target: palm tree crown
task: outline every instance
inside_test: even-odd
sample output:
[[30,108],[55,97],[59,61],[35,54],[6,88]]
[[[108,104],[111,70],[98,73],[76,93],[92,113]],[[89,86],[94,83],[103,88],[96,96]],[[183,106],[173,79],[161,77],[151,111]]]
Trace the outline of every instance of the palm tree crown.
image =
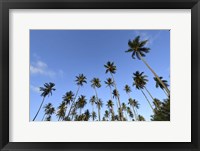
[[74,95],[72,91],[69,91],[68,93],[67,91],[63,97],[63,100],[67,103],[65,104],[70,104],[71,100],[72,102],[74,98]]
[[78,86],[79,85],[81,86],[85,83],[87,83],[86,79],[87,79],[83,74],[79,74],[79,76],[76,76],[76,80],[75,80]]
[[91,81],[92,84],[90,85],[94,88],[96,87],[99,88],[101,87],[101,80],[100,82],[99,78],[93,78]]
[[105,84],[109,87],[110,87],[114,86],[114,82],[113,82],[112,78],[107,78],[105,82]]
[[147,76],[142,74],[145,72],[141,72],[141,74],[139,71],[135,71],[137,72],[132,74],[134,75],[133,78],[133,82],[134,80],[133,86],[134,86],[138,89],[143,89],[143,88],[146,84],[148,80],[147,79],[146,80]]
[[112,62],[108,61],[106,65],[103,66],[106,68],[106,73],[108,73],[109,72],[113,74],[116,73],[116,65],[115,67],[114,62]]
[[127,92],[125,93],[130,93],[131,91],[131,89],[129,85],[125,85],[124,90]]
[[55,91],[57,89],[53,88],[55,85],[54,83],[48,82],[50,83],[46,83],[45,82],[44,87],[40,87],[40,91],[42,91],[42,92],[41,96],[45,97],[50,95],[51,94],[52,96],[52,91]]
[[129,49],[126,51],[124,52],[131,52],[132,54],[132,58],[135,59],[135,54],[139,60],[141,59],[138,53],[140,53],[141,56],[144,57],[146,52],[147,53],[148,53],[150,49],[151,48],[144,47],[146,43],[147,45],[148,40],[140,41],[140,36],[137,36],[136,38],[131,41],[130,39],[128,42]]
[[93,95],[90,99],[91,106],[92,104],[93,106],[96,102],[96,97]]
[[112,108],[114,105],[115,104],[111,101],[113,100],[109,100],[106,105],[108,108]]
[[87,103],[85,96],[81,95],[78,99],[78,106],[80,109],[84,108],[84,107]]
[[[154,77],[154,79],[156,82],[156,88],[160,87],[161,89],[165,89],[164,88],[161,83],[160,83],[156,77]],[[165,86],[167,87],[170,86],[166,83],[169,81],[165,80],[162,80],[164,78],[162,77],[158,77],[161,79]]]

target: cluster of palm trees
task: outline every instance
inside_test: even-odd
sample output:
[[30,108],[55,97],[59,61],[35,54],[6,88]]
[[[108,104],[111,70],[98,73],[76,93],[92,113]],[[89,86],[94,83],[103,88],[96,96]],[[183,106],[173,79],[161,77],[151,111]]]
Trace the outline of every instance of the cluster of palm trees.
[[[124,87],[124,90],[128,96],[128,103],[121,102],[120,98],[120,94],[114,76],[116,72],[117,68],[113,62],[108,61],[104,66],[106,74],[110,74],[110,77],[104,81],[105,85],[109,88],[110,92],[110,97],[107,101],[105,100],[103,101],[98,95],[98,90],[102,85],[100,78],[94,77],[91,81],[91,86],[94,90],[94,94],[89,99],[85,96],[79,94],[79,91],[82,86],[87,83],[87,79],[84,74],[80,74],[77,76],[75,81],[77,86],[77,90],[75,94],[71,91],[66,92],[62,98],[62,102],[58,105],[57,111],[50,102],[44,106],[44,115],[42,119],[50,122],[54,113],[59,121],[145,121],[144,117],[138,113],[138,110],[140,105],[138,101],[131,97],[131,88],[127,83]],[[144,47],[149,40],[140,41],[140,36],[137,36],[134,40],[129,40],[128,44],[129,48],[126,52],[132,52],[132,58],[135,59],[136,57],[144,62],[144,63],[154,75],[154,79],[156,88],[161,88],[166,95],[168,101],[167,105],[162,102],[154,97],[150,92],[146,86],[148,80],[146,75],[142,72],[138,71],[134,72],[132,77],[133,81],[132,85],[137,89],[141,91],[147,101],[147,103],[152,110],[154,114],[152,117],[157,117],[152,119],[153,120],[157,119],[162,120],[166,119],[161,117],[166,117],[162,107],[166,107],[164,109],[168,111],[167,115],[170,115],[169,105],[170,97],[170,90],[169,92],[167,81],[162,79],[163,77],[158,76],[154,71],[148,64],[143,57],[145,57],[145,54],[149,52],[150,48]],[[45,83],[44,87],[40,87],[41,95],[43,98],[42,102],[33,120],[35,120],[43,105],[46,96],[52,95],[52,92],[55,91],[55,84],[50,82],[51,83]],[[91,104],[92,111],[88,110],[82,111],[88,102]],[[107,108],[104,114],[102,118],[101,110],[104,104],[105,104]],[[148,100],[147,93],[151,99],[152,100]]]

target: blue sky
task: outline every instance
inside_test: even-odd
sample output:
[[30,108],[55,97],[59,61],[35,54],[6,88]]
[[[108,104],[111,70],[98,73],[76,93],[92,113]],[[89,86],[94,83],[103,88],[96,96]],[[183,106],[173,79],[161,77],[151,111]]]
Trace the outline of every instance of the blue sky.
[[[114,62],[117,67],[116,75],[114,75],[120,95],[121,103],[123,102],[128,103],[128,96],[123,89],[126,83],[131,87],[132,91],[130,95],[139,102],[140,105],[139,114],[143,115],[148,122],[152,113],[152,111],[141,92],[132,86],[133,82],[132,77],[133,73],[137,71],[144,72],[148,77],[148,82],[146,86],[155,98],[162,100],[166,98],[166,96],[162,90],[158,88],[155,88],[155,83],[153,79],[153,75],[141,60],[131,58],[131,53],[124,53],[128,48],[128,40],[131,40],[140,35],[142,40],[150,39],[147,45],[151,50],[146,56],[145,59],[158,75],[163,77],[168,81],[170,81],[170,30],[31,30],[30,33],[30,120],[32,120],[38,109],[41,103],[42,99],[40,95],[39,88],[45,83],[51,82],[55,83],[56,92],[55,90],[52,96],[46,97],[44,105],[50,102],[57,109],[58,105],[62,102],[62,97],[66,92],[72,90],[75,94],[77,87],[74,77],[82,73],[87,77],[87,83],[79,90],[79,95],[85,95],[88,103],[82,111],[89,109],[92,111],[89,101],[90,97],[95,94],[94,89],[91,88],[91,79],[95,77],[99,78],[101,80],[102,88],[97,89],[98,95],[103,101],[104,105],[101,111],[101,117],[103,117],[104,112],[106,109],[106,103],[110,98],[110,92],[108,87],[104,83],[105,79],[110,77],[110,74],[105,74],[104,64],[108,61]],[[36,120],[40,122],[44,114],[44,113],[42,108]],[[54,114],[53,121],[58,120]],[[97,113],[97,108],[94,109]],[[147,94],[150,101],[151,99]]]

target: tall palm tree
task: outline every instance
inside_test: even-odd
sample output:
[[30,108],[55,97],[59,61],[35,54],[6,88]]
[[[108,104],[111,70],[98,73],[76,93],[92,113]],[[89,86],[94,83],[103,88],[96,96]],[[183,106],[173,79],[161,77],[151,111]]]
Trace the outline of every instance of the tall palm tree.
[[101,99],[98,99],[98,101],[96,103],[98,110],[98,114],[99,122],[101,120],[100,111],[103,105],[103,101],[102,103]]
[[[125,103],[123,101],[122,106],[122,110],[124,114],[124,112],[127,113],[127,108]],[[128,121],[128,117],[126,113],[126,118]]]
[[[115,90],[117,91],[117,87],[113,74],[117,73],[116,72],[116,65],[115,67],[114,62],[112,62],[108,61],[106,65],[103,66],[106,68],[106,73],[108,73],[108,71],[111,75],[114,85]],[[121,106],[119,94],[117,97],[120,110],[121,115],[120,118],[123,122],[123,115]]]
[[67,91],[63,97],[62,96],[63,100],[64,101],[66,102],[66,105],[71,105],[69,104],[73,101],[74,97],[74,93],[72,91],[68,91],[68,93]]
[[[110,89],[110,98],[112,102],[112,87],[114,86],[114,82],[113,82],[112,78],[107,78],[106,81],[104,81],[106,85],[106,87],[109,87]],[[116,104],[118,109],[119,108],[118,105],[117,101]]]
[[[164,92],[168,97],[168,95],[166,91],[162,85],[162,83],[161,85],[156,77],[154,77],[154,79],[156,83],[156,88],[160,87]],[[163,77],[159,77],[167,88],[169,86],[167,82],[169,82],[167,80],[163,80]]]
[[[94,111],[94,105],[96,102],[96,98],[97,97],[93,96],[90,98],[90,102],[92,106],[92,114]],[[95,120],[93,115],[92,117],[94,122],[94,120]]]
[[129,98],[128,100],[130,101],[128,102],[132,107],[135,118],[136,121],[137,119],[137,117],[136,112],[133,105],[133,101],[130,95],[131,90],[132,91],[129,85],[126,84],[124,87],[124,89]]
[[87,109],[84,113],[85,117],[84,121],[85,119],[85,121],[89,121],[89,120],[91,116],[90,111]]
[[49,103],[44,106],[44,111],[45,113],[42,119],[42,122],[44,120],[45,116],[50,116],[55,113],[55,108],[51,105],[53,104]]
[[110,120],[108,119],[110,114],[108,110],[105,110],[105,112],[104,116],[107,121]]
[[133,99],[131,98],[130,97],[128,103],[130,106],[130,108],[131,106],[134,114],[135,120],[139,119],[138,118],[134,107]]
[[138,117],[138,113],[137,109],[139,109],[139,105],[140,105],[137,100],[133,99],[133,103],[132,101],[136,114],[137,118]]
[[93,121],[97,118],[96,112],[92,112],[92,116],[91,114]]
[[61,101],[63,102],[59,105],[58,110],[56,116],[58,117],[58,121],[63,120],[65,117],[66,107],[67,109],[66,102],[65,101]]
[[87,104],[87,100],[86,100],[85,96],[81,95],[78,99],[78,103],[77,101],[78,105],[79,110],[80,108],[80,114],[81,116],[81,111],[85,106]]
[[135,59],[135,55],[136,55],[138,59],[143,61],[146,66],[147,66],[157,79],[159,82],[165,89],[168,94],[168,96],[170,96],[170,92],[168,88],[165,85],[154,71],[148,64],[143,57],[145,57],[145,53],[148,53],[150,49],[150,48],[145,47],[146,43],[147,45],[148,40],[140,41],[140,36],[137,36],[136,38],[131,41],[130,39],[128,43],[129,49],[126,51],[124,52],[131,52],[132,54],[132,58]]
[[84,83],[87,83],[86,79],[87,81],[87,79],[83,74],[79,74],[79,76],[76,76],[76,80],[75,81],[78,86],[78,88],[74,98],[72,102],[72,104],[69,110],[67,117],[69,117],[70,114],[73,106],[74,106],[75,101],[79,91],[80,87],[83,86]]
[[147,81],[149,81],[145,78],[148,76],[142,74],[145,72],[141,72],[141,73],[138,71],[135,72],[137,73],[133,73],[133,82],[134,80],[133,85],[134,87],[135,85],[136,89],[141,90],[141,91],[145,97],[150,106],[153,111],[154,111],[154,110],[150,102],[147,97],[143,91],[143,88],[147,88],[145,86]]
[[40,87],[40,91],[42,91],[41,95],[43,98],[42,102],[34,118],[33,119],[34,122],[38,114],[39,113],[42,106],[46,97],[47,96],[52,95],[52,91],[53,91],[57,90],[54,88],[55,84],[50,82],[49,83],[45,83],[44,86],[45,87]]
[[113,122],[114,120],[114,108],[113,110],[114,102],[113,104],[112,100],[108,100],[107,104],[106,105],[111,112],[112,120]]
[[93,78],[91,81],[92,84],[91,85],[92,88],[94,88],[96,97],[96,103],[98,100],[98,96],[96,88],[100,88],[101,86],[101,80],[100,82],[99,78]]
[[127,112],[132,122],[133,114],[131,110],[130,107],[127,107]]

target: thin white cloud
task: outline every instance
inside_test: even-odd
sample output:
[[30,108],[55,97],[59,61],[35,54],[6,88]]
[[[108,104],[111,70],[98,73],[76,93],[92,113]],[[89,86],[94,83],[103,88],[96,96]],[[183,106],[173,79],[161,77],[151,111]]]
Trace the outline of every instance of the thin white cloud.
[[37,60],[37,61],[31,63],[30,66],[30,74],[33,75],[40,75],[47,76],[51,78],[53,78],[57,76],[60,76],[62,79],[64,76],[64,71],[60,69],[56,71],[53,70],[49,68],[47,64],[44,62],[38,59]]
[[32,91],[38,93],[40,93],[40,91],[39,87],[33,86],[34,85],[30,85],[31,92]]
[[56,74],[57,73],[49,69],[47,64],[46,63],[39,60],[37,62],[33,62],[30,66],[30,73],[33,75],[39,75],[37,74],[51,77],[54,77]]

